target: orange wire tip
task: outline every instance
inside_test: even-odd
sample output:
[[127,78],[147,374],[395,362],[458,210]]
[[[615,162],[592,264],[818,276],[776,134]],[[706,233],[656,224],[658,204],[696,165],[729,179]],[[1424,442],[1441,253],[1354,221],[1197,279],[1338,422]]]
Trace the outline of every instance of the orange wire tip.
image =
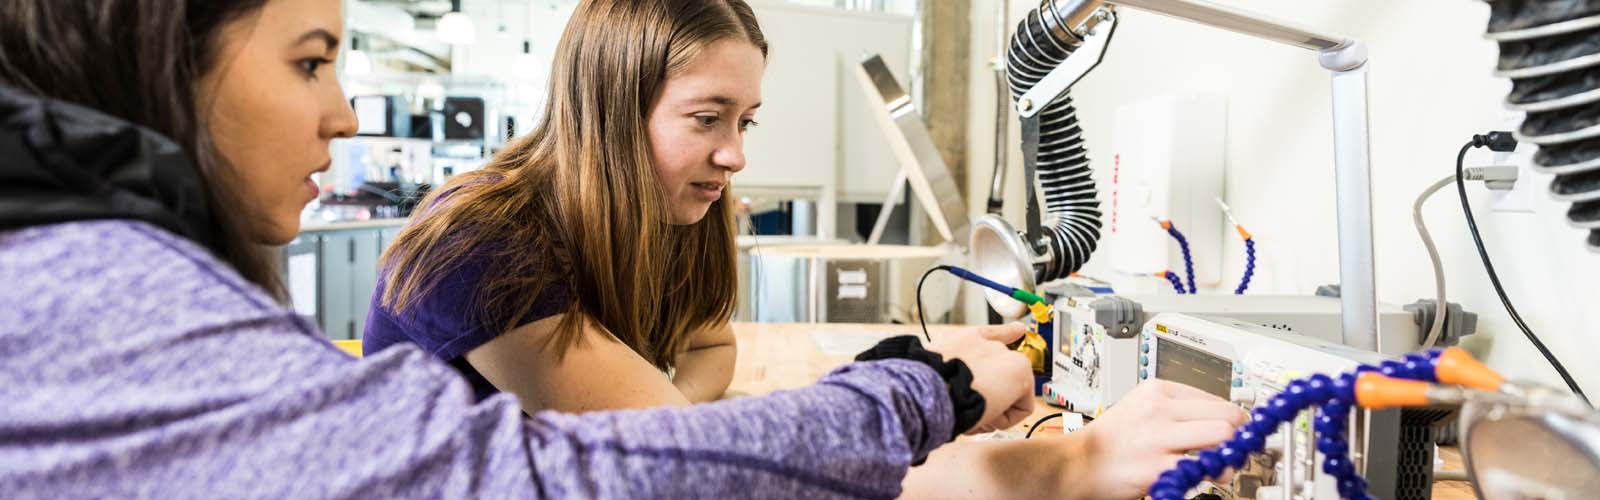
[[1498,392],[1505,378],[1479,361],[1464,349],[1457,347],[1452,347],[1444,350],[1438,360],[1436,371],[1437,376],[1442,383],[1460,385],[1484,391]]
[[1375,372],[1364,372],[1357,377],[1355,388],[1357,403],[1362,407],[1377,410],[1395,407],[1422,406],[1429,404],[1428,391],[1430,384],[1425,382],[1391,378]]
[[1236,229],[1242,239],[1252,239],[1253,235],[1243,228],[1242,225],[1235,225]]

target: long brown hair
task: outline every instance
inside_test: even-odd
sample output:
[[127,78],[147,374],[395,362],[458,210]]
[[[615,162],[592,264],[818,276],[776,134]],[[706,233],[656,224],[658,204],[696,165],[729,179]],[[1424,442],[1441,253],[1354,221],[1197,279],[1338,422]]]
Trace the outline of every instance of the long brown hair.
[[79,0],[68,2],[40,0],[0,0],[0,81],[34,95],[76,103],[156,131],[183,147],[205,184],[211,227],[191,228],[195,240],[280,301],[287,297],[277,270],[277,251],[249,239],[245,226],[250,222],[229,212],[243,187],[228,181],[228,165],[211,144],[197,90],[201,77],[220,64],[217,50],[221,32],[226,24],[257,12],[267,0],[218,1],[212,0]]
[[767,45],[751,9],[743,0],[588,0],[577,6],[556,50],[546,108],[538,127],[493,158],[483,170],[457,176],[419,205],[425,208],[386,251],[382,260],[387,278],[381,304],[403,316],[466,256],[491,259],[483,284],[477,290],[478,324],[504,332],[516,327],[545,287],[564,287],[570,301],[548,347],[561,354],[581,340],[580,328],[597,324],[657,367],[671,367],[695,330],[730,320],[736,304],[736,255],[730,195],[714,203],[702,221],[688,226],[670,226],[666,204],[652,161],[645,119],[668,78],[685,69],[707,45],[726,39],[747,40],[766,54]]

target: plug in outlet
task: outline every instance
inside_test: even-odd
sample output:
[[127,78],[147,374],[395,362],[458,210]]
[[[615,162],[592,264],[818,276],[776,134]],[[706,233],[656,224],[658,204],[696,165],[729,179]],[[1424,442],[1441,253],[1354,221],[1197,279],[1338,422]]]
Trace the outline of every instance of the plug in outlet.
[[1500,166],[1472,167],[1463,169],[1463,179],[1469,181],[1483,181],[1488,190],[1497,191],[1510,191],[1514,188],[1519,177],[1519,167],[1508,165]]
[[[1502,213],[1533,213],[1533,197],[1541,195],[1537,191],[1549,183],[1538,181],[1543,178],[1535,176],[1532,167],[1534,155],[1538,146],[1528,142],[1520,142],[1514,152],[1494,152],[1492,167],[1485,167],[1492,169],[1502,166],[1512,166],[1517,170],[1510,190],[1498,189],[1504,187],[1504,181],[1495,182],[1492,178],[1487,183],[1490,190],[1490,211]],[[1504,111],[1495,130],[1517,130],[1524,118],[1524,113]]]
[[1495,166],[1483,167],[1486,187],[1490,189],[1490,211],[1502,213],[1533,213],[1533,197],[1540,195],[1536,192],[1543,183],[1537,182],[1531,167],[1533,154],[1537,147],[1524,141],[1513,153],[1495,153]]

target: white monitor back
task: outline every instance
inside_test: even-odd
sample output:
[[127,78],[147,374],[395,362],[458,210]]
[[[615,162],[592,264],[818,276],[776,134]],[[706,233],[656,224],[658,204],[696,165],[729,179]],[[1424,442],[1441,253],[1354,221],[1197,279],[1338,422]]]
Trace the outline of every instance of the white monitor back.
[[1145,99],[1118,109],[1115,117],[1113,162],[1105,200],[1110,207],[1105,246],[1117,275],[1112,281],[1120,293],[1146,293],[1171,289],[1171,285],[1151,274],[1169,269],[1183,276],[1184,262],[1178,245],[1151,217],[1170,219],[1189,241],[1193,256],[1197,289],[1218,286],[1224,234],[1233,234],[1214,199],[1224,197],[1226,121],[1226,100],[1215,95],[1166,96]]

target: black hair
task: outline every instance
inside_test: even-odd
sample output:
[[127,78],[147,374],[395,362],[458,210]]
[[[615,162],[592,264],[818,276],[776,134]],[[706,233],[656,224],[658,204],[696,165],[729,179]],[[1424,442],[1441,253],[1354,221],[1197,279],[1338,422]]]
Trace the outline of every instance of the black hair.
[[219,180],[221,160],[213,151],[197,95],[199,79],[220,64],[218,46],[222,30],[231,22],[257,12],[268,0],[0,0],[0,82],[31,94],[86,106],[163,134],[184,148],[205,183],[212,216],[209,241],[200,242],[244,276],[281,300],[285,297],[273,250],[249,239],[242,222],[225,211],[237,197]]

